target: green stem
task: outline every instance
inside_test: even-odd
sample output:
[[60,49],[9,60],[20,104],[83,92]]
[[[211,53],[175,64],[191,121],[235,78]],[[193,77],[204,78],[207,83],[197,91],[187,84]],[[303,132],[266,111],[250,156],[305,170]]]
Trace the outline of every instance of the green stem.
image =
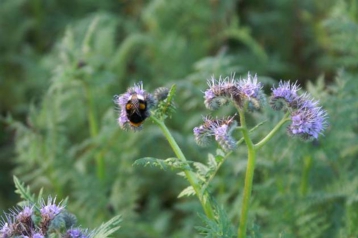
[[[207,217],[212,220],[214,219],[214,212],[209,200],[207,199],[206,195],[201,193],[200,187],[197,178],[193,172],[188,170],[184,170],[185,175],[188,180],[190,184],[193,188],[202,206]],[[163,121],[151,115],[151,119],[159,126],[174,152],[180,161],[185,162],[187,162],[186,158],[178,145],[168,129]]]
[[[98,134],[98,124],[95,116],[93,99],[91,91],[88,85],[84,82],[83,81],[84,88],[86,92],[88,105],[87,115],[89,123],[90,131],[91,138],[95,138]],[[97,153],[95,156],[96,166],[98,179],[102,181],[105,177],[105,166],[104,159],[102,153]]]
[[285,115],[277,125],[268,133],[266,137],[261,140],[261,141],[256,144],[255,145],[256,150],[258,150],[270,140],[278,131],[284,123],[290,120],[288,116],[289,116],[289,112],[288,111]]
[[303,164],[303,168],[301,180],[300,187],[300,192],[301,196],[306,196],[308,190],[309,174],[312,167],[312,161],[313,161],[311,156],[309,155],[308,155],[303,158],[304,163]]
[[249,135],[249,131],[247,128],[245,115],[244,110],[239,108],[238,111],[239,111],[241,127],[242,134],[248,149],[248,159],[245,180],[243,199],[243,201],[241,210],[240,223],[238,231],[238,238],[245,238],[246,236],[247,225],[251,194],[252,190],[252,186],[256,161],[256,152],[272,138],[277,132],[283,124],[289,120],[289,113],[286,113],[282,119],[271,131],[268,135],[255,145],[253,143]]
[[248,160],[246,172],[244,191],[243,197],[243,201],[241,210],[240,223],[238,231],[238,237],[241,238],[245,238],[246,236],[247,223],[248,219],[248,214],[252,189],[252,187],[254,172],[256,160],[256,150],[254,145],[249,136],[249,132],[246,125],[245,115],[243,110],[239,109],[240,121],[242,129],[242,133],[248,149]]

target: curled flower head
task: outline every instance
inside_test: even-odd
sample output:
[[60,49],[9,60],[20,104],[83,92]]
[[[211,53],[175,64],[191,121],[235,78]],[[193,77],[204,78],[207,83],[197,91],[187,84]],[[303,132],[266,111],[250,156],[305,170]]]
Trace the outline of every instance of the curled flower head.
[[211,130],[212,119],[211,119],[208,117],[203,117],[204,123],[198,127],[195,127],[193,130],[193,134],[194,132],[195,139],[198,145],[203,146],[204,146],[208,145],[212,140],[211,134],[212,135],[210,128]]
[[25,221],[29,219],[31,219],[31,217],[33,213],[33,207],[25,206],[22,211],[19,212],[17,216],[17,220],[19,220],[21,222]]
[[32,234],[32,231],[34,227],[34,224],[31,217],[33,214],[33,208],[28,206],[24,206],[26,207],[19,207],[12,209],[10,209],[10,213],[5,213],[5,218],[7,219],[3,219],[0,223],[0,237],[11,237],[19,235],[27,235]]
[[212,77],[208,82],[209,89],[207,89],[204,93],[204,97],[205,101],[204,102],[206,107],[211,110],[215,110],[224,105],[225,105],[231,100],[237,101],[238,105],[240,102],[239,91],[237,87],[237,82],[234,78],[234,76],[230,77],[232,78],[227,77],[223,79],[220,76],[219,81]]
[[222,119],[213,119],[208,117],[204,117],[204,123],[198,127],[195,127],[193,130],[195,137],[196,142],[200,145],[207,145],[212,139],[213,136],[215,139],[224,150],[227,151],[233,150],[236,146],[236,142],[231,135],[232,131],[237,125],[236,120],[235,122],[234,117],[230,117]]
[[296,81],[295,83],[285,82],[280,81],[278,86],[277,88],[273,87],[272,88],[272,95],[270,99],[270,103],[271,107],[275,110],[282,110],[282,108],[285,112],[288,108],[296,108],[297,106],[297,101],[299,97],[297,93],[297,92],[300,88]]
[[122,129],[127,129],[138,130],[142,129],[142,124],[146,118],[150,116],[150,108],[155,104],[155,100],[153,96],[144,90],[142,82],[136,84],[132,87],[128,88],[127,92],[119,96],[115,96],[114,101],[119,107],[120,111],[119,115],[118,122]]
[[46,205],[45,201],[42,201],[40,212],[43,220],[49,221],[55,218],[55,216],[59,214],[64,208],[64,206],[60,206],[61,202],[57,205],[55,204],[56,200],[56,198],[52,199],[53,198],[49,197]]
[[288,127],[288,134],[290,135],[297,136],[306,141],[311,141],[318,138],[318,135],[323,133],[327,126],[327,114],[325,110],[318,106],[318,102],[311,99],[305,94],[298,100],[299,104],[299,108],[291,113],[291,123]]
[[257,75],[254,75],[253,78],[249,72],[248,75],[247,79],[243,79],[238,82],[238,86],[239,90],[240,91],[243,98],[242,100],[248,102],[248,110],[251,111],[257,110],[261,108],[261,104],[262,106],[264,104],[266,100],[265,95],[262,90],[263,86],[257,79]]
[[161,87],[157,88],[154,92],[153,95],[156,101],[161,101],[167,98],[169,91],[169,89],[165,87]]
[[265,96],[262,90],[262,85],[257,79],[256,74],[253,78],[249,72],[247,79],[243,79],[239,80],[235,79],[233,74],[231,77],[227,77],[223,79],[220,76],[219,80],[214,79],[208,80],[209,89],[204,92],[205,104],[208,109],[215,110],[231,101],[233,102],[236,107],[242,108],[245,102],[247,102],[249,111],[258,110],[265,101]]
[[243,79],[238,82],[238,85],[240,90],[245,97],[249,98],[253,97],[254,98],[258,98],[262,89],[263,85],[262,87],[262,83],[257,81],[257,76],[256,74],[253,78],[249,72],[248,75],[247,79]]

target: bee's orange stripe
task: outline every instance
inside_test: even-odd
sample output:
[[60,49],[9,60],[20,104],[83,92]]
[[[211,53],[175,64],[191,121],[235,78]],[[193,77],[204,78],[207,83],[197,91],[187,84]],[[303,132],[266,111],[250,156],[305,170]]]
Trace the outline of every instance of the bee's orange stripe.
[[135,123],[130,121],[130,124],[135,127],[139,127],[143,122],[144,121],[137,123]]

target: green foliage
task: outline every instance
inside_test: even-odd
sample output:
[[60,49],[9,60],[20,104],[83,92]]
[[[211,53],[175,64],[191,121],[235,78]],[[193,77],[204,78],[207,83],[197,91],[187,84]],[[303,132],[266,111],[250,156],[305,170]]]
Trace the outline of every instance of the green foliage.
[[117,215],[110,220],[106,222],[101,224],[100,227],[99,227],[93,231],[92,236],[95,238],[109,237],[112,234],[120,228],[119,224],[122,220],[121,216],[119,215]]
[[180,161],[176,158],[169,158],[164,160],[153,158],[143,158],[136,160],[134,163],[134,165],[140,165],[145,167],[149,166],[150,167],[157,167],[163,170],[173,169],[186,170],[190,170],[188,163],[182,162]]
[[[15,175],[13,179],[14,179],[15,189],[16,187],[15,193],[19,194],[21,198],[25,200],[27,202],[35,203],[35,195],[30,193],[30,188],[29,186],[25,187],[24,183],[21,183]],[[42,190],[40,190],[39,195],[38,197],[40,198],[42,194]],[[19,205],[21,205],[20,203]]]
[[[50,196],[46,200],[42,196],[42,189],[37,197],[31,193],[29,186],[25,187],[24,183],[20,182],[18,178],[14,176],[14,180],[16,191],[23,199],[18,205],[20,206],[14,209],[8,214],[3,214],[1,226],[6,224],[11,231],[10,234],[2,233],[7,231],[1,230],[1,235],[8,237],[14,237],[20,235],[29,235],[29,232],[34,232],[39,233],[47,237],[62,237],[68,230],[73,229],[77,226],[77,220],[75,215],[68,212],[64,209],[67,205],[67,200],[55,203],[57,199]],[[122,216],[118,215],[105,223],[103,223],[96,229],[91,232],[86,232],[86,237],[93,238],[103,238],[108,237],[121,227],[119,225]],[[23,210],[26,206],[29,210],[26,214]],[[43,210],[45,206],[48,207],[45,209],[46,215],[43,215]],[[30,211],[29,219],[24,219]],[[50,217],[52,213],[56,213],[54,217]]]
[[217,213],[216,215],[216,219],[214,220],[209,219],[205,216],[199,215],[201,219],[205,225],[205,227],[203,227],[197,226],[196,228],[200,233],[201,234],[208,238],[218,237],[227,238],[236,237],[235,232],[235,230],[231,223],[231,222],[227,214],[223,208],[216,206],[215,209]]
[[171,116],[175,111],[174,94],[175,96],[176,90],[176,85],[173,85],[169,90],[167,95],[165,99],[158,102],[158,104],[156,109],[154,112],[154,116],[158,117],[158,119],[163,120],[167,117],[171,117]]
[[[0,141],[1,145],[0,160],[0,208],[4,209],[17,201],[10,181],[13,173],[31,187],[40,197],[52,194],[61,199],[69,198],[68,210],[75,211],[79,223],[92,229],[120,213],[96,232],[98,238],[113,231],[122,218],[121,227],[113,237],[198,237],[198,231],[206,237],[233,237],[232,224],[238,225],[245,174],[247,151],[241,144],[235,153],[225,154],[214,147],[201,149],[195,145],[192,130],[206,113],[202,100],[207,78],[221,75],[257,73],[267,92],[275,79],[297,79],[322,105],[328,112],[330,125],[325,136],[309,144],[288,140],[283,130],[259,151],[248,228],[250,237],[287,238],[334,237],[358,237],[358,183],[356,178],[358,149],[357,140],[357,106],[358,88],[356,60],[358,55],[357,32],[357,4],[355,0],[305,1],[294,2],[276,0],[241,2],[232,0],[218,1],[88,1],[82,0],[49,2],[41,5],[39,1],[3,0],[0,9],[0,98],[2,119]],[[170,96],[159,105],[162,115],[171,114],[166,122],[175,139],[187,156],[188,163],[179,162],[158,130],[150,120],[145,121],[143,130],[135,133],[121,131],[116,122],[117,113],[111,99],[137,81],[143,81],[145,88],[150,91],[162,86],[171,87]],[[174,170],[183,176],[183,171],[192,171],[200,183],[201,193],[210,192],[216,199],[215,213],[217,220],[207,220],[188,183],[168,170]],[[264,107],[261,112],[250,115],[248,123],[254,128],[258,122],[266,122],[249,133],[256,143],[281,117]],[[36,196],[15,178],[17,193],[24,199],[36,202]],[[234,109],[227,106],[214,115],[230,115]],[[175,93],[175,111],[172,97]]]

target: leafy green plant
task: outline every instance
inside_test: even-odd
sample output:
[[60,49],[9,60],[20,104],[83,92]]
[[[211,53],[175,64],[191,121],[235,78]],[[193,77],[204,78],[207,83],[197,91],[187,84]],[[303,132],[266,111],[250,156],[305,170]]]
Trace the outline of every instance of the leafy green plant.
[[[184,3],[173,1],[110,1],[102,2],[78,0],[47,3],[40,6],[38,1],[21,1],[5,0],[1,5],[0,23],[1,29],[0,45],[2,52],[0,58],[1,114],[12,113],[6,118],[2,117],[0,147],[1,178],[0,207],[5,208],[17,202],[10,183],[13,172],[36,191],[43,187],[47,194],[57,194],[59,201],[69,197],[68,210],[75,211],[80,224],[86,227],[95,227],[119,213],[123,216],[122,228],[113,236],[128,237],[197,237],[201,235],[235,236],[240,219],[246,163],[247,153],[239,137],[238,149],[231,153],[211,147],[197,147],[192,129],[202,123],[202,115],[208,114],[202,102],[202,92],[210,75],[242,75],[248,71],[258,72],[266,94],[277,79],[297,79],[315,98],[319,98],[329,115],[330,125],[325,136],[317,142],[305,143],[287,140],[282,129],[257,154],[247,226],[249,237],[265,237],[357,237],[356,171],[357,99],[356,71],[354,61],[357,44],[352,43],[356,37],[356,12],[355,1],[304,1],[300,2],[264,1],[237,2],[236,0]],[[125,91],[127,87],[141,80],[149,91],[161,86],[176,85],[175,109],[165,121],[165,125],[185,155],[187,162],[180,162],[154,121],[148,120],[143,131],[135,133],[119,130],[111,96]],[[209,219],[202,212],[202,205],[191,195],[195,192],[184,179],[178,179],[174,173],[163,172],[151,167],[132,166],[134,160],[140,158],[135,164],[156,165],[160,168],[179,172],[189,166],[204,184],[202,189],[210,192],[210,202],[220,223]],[[281,120],[280,115],[264,107],[260,112],[246,114],[247,125],[255,142],[264,137]],[[212,113],[213,118],[235,114],[235,107],[224,107]],[[12,138],[16,147],[16,156],[12,150]],[[235,129],[234,136],[241,134]]]
[[37,197],[30,192],[30,188],[25,186],[14,176],[14,181],[16,189],[15,192],[19,194],[23,200],[20,202],[18,207],[5,214],[2,220],[0,233],[1,237],[32,237],[36,238],[53,237],[66,237],[70,238],[79,237],[83,238],[98,237],[105,238],[112,234],[119,228],[119,224],[121,220],[120,216],[116,216],[93,231],[89,231],[85,229],[76,227],[77,218],[74,215],[65,210],[67,200],[58,202],[56,204],[56,198],[48,197],[47,200],[42,197],[42,189]]
[[[128,89],[126,93],[116,97],[115,102],[120,108],[119,124],[123,129],[140,130],[145,119],[150,116],[153,122],[158,125],[177,157],[163,160],[148,158],[140,159],[137,164],[151,165],[164,169],[168,167],[181,171],[181,175],[187,179],[190,185],[180,193],[179,197],[186,195],[196,195],[200,202],[207,218],[220,226],[208,231],[212,232],[211,236],[222,236],[229,237],[231,226],[223,225],[227,220],[225,216],[218,216],[222,212],[214,210],[212,198],[208,189],[211,181],[229,153],[237,149],[237,144],[245,142],[248,153],[247,165],[240,217],[240,223],[238,231],[238,238],[245,238],[247,234],[248,215],[251,198],[253,180],[257,154],[262,147],[272,138],[287,121],[292,121],[287,128],[288,134],[299,138],[305,141],[311,141],[318,138],[327,125],[326,118],[328,114],[307,94],[298,95],[297,91],[301,88],[295,83],[281,82],[277,88],[273,87],[270,102],[271,107],[277,111],[281,110],[287,112],[272,130],[258,142],[254,143],[246,122],[246,113],[260,111],[266,101],[262,88],[262,84],[254,77],[249,74],[247,78],[238,80],[234,76],[216,80],[215,77],[208,81],[209,88],[204,92],[205,104],[208,109],[216,110],[232,101],[238,111],[240,126],[238,126],[234,116],[223,118],[213,118],[209,116],[203,118],[204,122],[201,126],[193,128],[196,141],[199,145],[208,145],[213,136],[224,152],[223,156],[217,156],[208,161],[208,165],[188,160],[166,126],[164,121],[170,114],[168,108],[173,107],[174,86],[169,90],[160,90],[166,94],[158,98],[156,92],[153,96],[145,91],[142,82]],[[235,130],[240,130],[243,139],[236,141],[232,135]],[[151,114],[149,110],[157,104],[157,108]]]

